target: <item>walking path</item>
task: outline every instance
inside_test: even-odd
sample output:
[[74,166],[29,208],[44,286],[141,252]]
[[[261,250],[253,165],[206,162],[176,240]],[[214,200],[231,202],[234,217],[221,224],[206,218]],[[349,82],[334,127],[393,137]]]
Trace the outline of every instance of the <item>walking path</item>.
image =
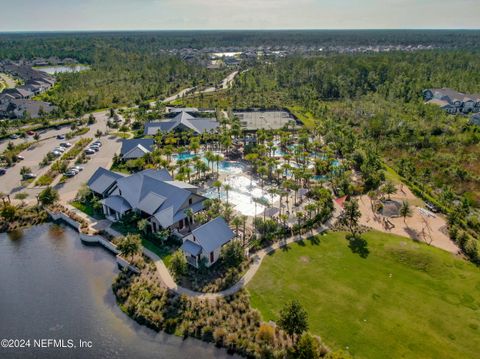
[[[275,251],[292,243],[304,240],[315,235],[321,234],[329,229],[341,213],[341,209],[335,203],[334,212],[331,218],[323,225],[302,235],[295,235],[275,243],[270,246],[258,251],[251,256],[252,263],[247,271],[239,281],[229,288],[219,292],[211,293],[206,293],[194,291],[184,287],[177,285],[161,258],[156,254],[143,246],[143,251],[144,255],[151,259],[154,263],[157,269],[158,276],[161,282],[169,289],[179,294],[204,300],[212,300],[229,296],[237,292],[246,286],[255,275],[266,255]],[[97,220],[89,216],[77,209],[67,203],[63,203],[67,208],[85,219],[90,223],[90,227],[96,230],[105,229],[112,235],[117,236],[123,236],[111,228],[106,228],[108,221],[104,220]]]

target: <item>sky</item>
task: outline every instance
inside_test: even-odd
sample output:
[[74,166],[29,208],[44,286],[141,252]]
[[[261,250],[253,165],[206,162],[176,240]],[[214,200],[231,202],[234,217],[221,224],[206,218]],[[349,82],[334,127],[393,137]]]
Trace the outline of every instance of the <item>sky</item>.
[[480,29],[480,0],[40,0],[0,0],[0,32],[11,31],[48,31],[129,30],[233,29]]

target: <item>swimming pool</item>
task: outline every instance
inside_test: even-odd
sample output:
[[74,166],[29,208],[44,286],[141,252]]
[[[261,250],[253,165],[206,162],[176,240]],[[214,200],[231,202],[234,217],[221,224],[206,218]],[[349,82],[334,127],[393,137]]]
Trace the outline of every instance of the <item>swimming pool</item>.
[[184,160],[188,160],[192,159],[196,157],[198,157],[201,155],[195,155],[194,153],[188,152],[182,152],[184,153],[176,154],[172,155],[172,159],[175,161]]

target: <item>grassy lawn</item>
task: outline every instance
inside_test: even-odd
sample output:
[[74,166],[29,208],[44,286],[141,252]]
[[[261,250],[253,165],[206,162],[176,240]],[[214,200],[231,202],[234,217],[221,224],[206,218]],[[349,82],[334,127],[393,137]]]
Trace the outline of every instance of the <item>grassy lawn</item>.
[[480,270],[470,263],[456,258],[446,252],[405,238],[378,232],[370,232],[364,235],[369,254],[364,258],[351,251],[343,233],[331,233],[303,243],[291,245],[289,249],[278,251],[264,260],[257,274],[248,286],[253,306],[261,311],[264,320],[277,320],[280,308],[289,300],[297,298],[308,312],[311,331],[322,337],[326,344],[333,348],[346,348],[358,358],[477,358],[480,345]]
[[142,239],[142,245],[146,248],[150,250],[159,256],[165,264],[168,267],[172,258],[172,256],[177,247],[173,247],[167,244],[160,246],[153,242],[147,239],[143,238]]
[[70,204],[74,207],[88,215],[96,219],[104,219],[105,217],[103,213],[95,211],[93,207],[88,203],[82,203],[78,201],[72,201]]
[[136,226],[119,221],[112,224],[112,228],[117,231],[124,235],[131,234],[139,234],[141,238],[143,246],[158,255],[164,262],[168,266],[174,252],[179,246],[174,246],[167,242],[163,244],[157,243],[145,237],[145,236]]

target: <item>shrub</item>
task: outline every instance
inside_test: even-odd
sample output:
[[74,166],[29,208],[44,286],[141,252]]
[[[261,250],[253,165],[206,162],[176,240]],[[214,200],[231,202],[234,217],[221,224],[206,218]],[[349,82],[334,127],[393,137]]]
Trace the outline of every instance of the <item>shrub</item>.
[[170,269],[175,278],[178,278],[186,274],[188,265],[184,254],[181,250],[177,250],[173,255],[170,264]]

